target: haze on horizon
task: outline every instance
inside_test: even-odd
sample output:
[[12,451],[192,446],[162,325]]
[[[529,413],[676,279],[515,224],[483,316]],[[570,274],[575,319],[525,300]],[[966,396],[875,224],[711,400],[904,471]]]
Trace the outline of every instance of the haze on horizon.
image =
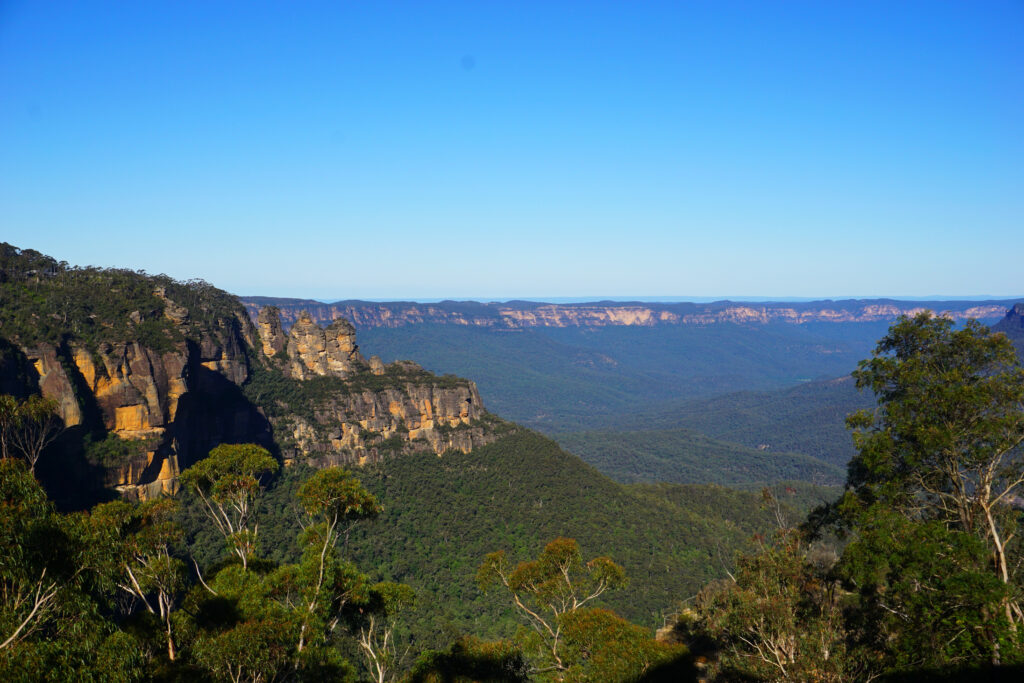
[[[893,296],[905,298],[1012,298],[1023,293],[1016,259],[1024,214],[1024,4],[1010,0],[971,3],[877,2],[512,3],[26,2],[0,3],[0,239],[75,263],[135,268],[185,279],[200,277],[237,294],[323,299],[739,299],[782,300]],[[663,297],[589,296],[593,292],[661,292]]]

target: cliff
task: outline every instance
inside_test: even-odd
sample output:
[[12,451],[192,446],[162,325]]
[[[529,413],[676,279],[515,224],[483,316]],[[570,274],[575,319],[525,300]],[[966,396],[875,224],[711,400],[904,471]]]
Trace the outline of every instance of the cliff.
[[[214,445],[227,441],[271,442],[269,424],[258,409],[244,398],[239,387],[249,379],[248,349],[256,341],[256,330],[237,302],[224,308],[219,292],[212,300],[195,291],[196,315],[168,295],[167,282],[147,281],[151,308],[145,312],[130,310],[123,333],[111,332],[109,341],[97,341],[99,335],[75,336],[82,315],[94,321],[97,317],[116,331],[108,310],[96,313],[87,305],[67,320],[67,327],[56,340],[15,333],[7,342],[30,370],[20,381],[23,393],[35,390],[57,402],[58,413],[69,435],[63,440],[64,454],[41,461],[41,473],[64,499],[88,497],[90,489],[111,488],[132,497],[148,498],[163,492],[173,492],[179,472],[204,456]],[[110,434],[131,446],[112,459],[90,458],[89,446]],[[13,311],[2,310],[2,327],[14,327]],[[140,285],[148,278],[133,273],[133,284]],[[157,322],[161,335],[145,334]]]
[[1016,347],[1019,358],[1024,362],[1024,303],[1017,303],[1007,311],[1003,319],[996,324],[992,326],[992,331],[1004,333]]
[[254,325],[236,298],[203,282],[181,283],[132,271],[69,267],[37,252],[0,244],[0,390],[22,396],[36,391],[56,401],[65,432],[59,444],[40,461],[39,474],[56,498],[73,505],[92,501],[106,488],[130,497],[145,498],[176,490],[178,474],[221,442],[257,442],[280,452],[287,463],[306,459],[310,464],[359,463],[389,454],[456,449],[465,452],[491,440],[500,422],[485,413],[474,383],[451,377],[439,378],[408,362],[385,365],[376,357],[366,361],[357,347],[353,325],[341,318],[322,328],[307,315],[297,315],[285,335],[277,312],[268,308]]
[[385,365],[375,356],[368,363],[358,351],[354,327],[344,319],[333,320],[325,330],[315,323],[307,312],[300,313],[287,336],[282,333],[278,310],[267,307],[258,313],[265,362],[255,373],[245,392],[266,407],[283,448],[284,461],[306,460],[314,464],[363,463],[389,453],[427,451],[439,454],[452,449],[468,453],[474,448],[493,441],[498,422],[486,413],[474,382],[449,376],[436,377],[409,360]]
[[510,329],[541,327],[657,326],[662,325],[706,325],[720,323],[861,323],[894,321],[900,314],[913,315],[924,310],[939,311],[957,321],[975,318],[987,322],[996,322],[1006,310],[1007,303],[999,301],[964,302],[960,301],[915,302],[880,299],[790,303],[786,302],[741,303],[725,301],[705,304],[679,303],[602,302],[563,304],[520,302],[489,303],[448,301],[437,303],[340,301],[332,303],[262,297],[242,297],[242,301],[251,317],[255,318],[263,306],[272,305],[278,309],[285,327],[296,323],[300,312],[306,312],[314,322],[323,324],[342,316],[361,328],[388,327],[422,324],[439,324]]

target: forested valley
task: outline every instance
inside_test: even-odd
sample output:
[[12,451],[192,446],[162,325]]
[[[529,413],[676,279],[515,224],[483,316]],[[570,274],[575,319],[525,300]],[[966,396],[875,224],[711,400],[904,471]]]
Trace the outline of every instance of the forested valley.
[[[370,334],[360,342],[392,363],[363,359],[345,325],[280,332],[269,314],[253,325],[236,298],[209,285],[131,271],[74,267],[4,244],[0,262],[0,591],[0,677],[12,681],[722,681],[1018,680],[1024,665],[1023,549],[1018,531],[1024,495],[1024,375],[1011,338],[972,321],[962,324],[924,312],[886,327],[847,381],[825,379],[777,387],[807,364],[758,372],[763,383],[724,382],[714,396],[663,399],[643,408],[616,392],[602,408],[542,434],[483,410],[469,380],[437,375],[374,348]],[[305,365],[318,338],[332,364]],[[793,329],[769,331],[769,344],[795,344]],[[811,365],[828,375],[833,360],[814,358]],[[757,328],[743,329],[740,346],[756,338]],[[617,332],[626,348],[636,339],[629,330]]]

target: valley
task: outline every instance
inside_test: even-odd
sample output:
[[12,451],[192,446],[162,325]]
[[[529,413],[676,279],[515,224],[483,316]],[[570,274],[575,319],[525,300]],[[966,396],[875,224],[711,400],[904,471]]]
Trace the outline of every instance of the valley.
[[[822,512],[840,494],[853,450],[844,417],[876,405],[848,376],[891,322],[896,304],[913,313],[917,302],[759,308],[745,319],[729,304],[695,307],[674,304],[656,315],[618,304],[575,306],[438,304],[416,319],[403,304],[334,305],[297,312],[280,300],[241,300],[206,283],[183,283],[134,271],[72,267],[33,251],[2,244],[0,258],[0,377],[8,418],[38,399],[52,408],[49,425],[60,427],[29,475],[7,459],[5,481],[37,476],[58,520],[106,519],[113,509],[140,516],[138,535],[168,524],[178,539],[162,551],[190,590],[172,599],[201,604],[203,592],[232,591],[239,570],[223,546],[256,530],[227,534],[208,517],[218,493],[181,485],[221,447],[257,449],[269,469],[239,490],[262,501],[259,532],[252,589],[272,595],[308,575],[309,541],[322,532],[295,507],[325,475],[341,477],[356,520],[341,533],[330,532],[319,561],[330,557],[341,585],[404,586],[418,596],[406,609],[397,636],[422,650],[439,652],[470,635],[498,641],[517,629],[502,595],[481,590],[476,581],[479,564],[498,549],[523,559],[555,539],[575,539],[584,554],[609,553],[629,581],[599,604],[657,653],[677,672],[690,669],[684,648],[649,639],[654,628],[673,628],[688,602],[738,568],[737,558],[761,552],[772,531]],[[250,623],[199,611],[179,638],[199,658],[220,631]],[[325,667],[333,651],[357,654],[328,631],[318,636]],[[971,311],[993,312],[1001,303],[967,302],[950,318],[955,325]],[[1004,311],[997,325],[1016,335],[1020,307]],[[369,603],[349,613],[343,598],[336,618],[358,621]],[[38,418],[2,423],[5,439]],[[120,635],[119,616],[99,617],[112,638]],[[344,310],[366,326],[317,316]]]

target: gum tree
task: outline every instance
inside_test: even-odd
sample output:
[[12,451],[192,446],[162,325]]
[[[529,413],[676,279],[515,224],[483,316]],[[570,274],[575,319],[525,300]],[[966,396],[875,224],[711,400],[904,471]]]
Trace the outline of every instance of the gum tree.
[[624,569],[609,558],[598,557],[584,563],[579,545],[574,539],[558,538],[547,544],[537,559],[512,566],[503,550],[488,554],[478,571],[477,580],[483,591],[499,584],[508,590],[517,611],[523,616],[550,660],[550,664],[539,671],[566,672],[572,664],[564,653],[564,631],[568,615],[577,613],[609,590],[623,586],[627,581]]
[[[1015,584],[1017,567],[1012,563],[1010,546],[1017,541],[1017,515],[1010,505],[1022,492],[1024,469],[1021,446],[1024,441],[1024,375],[1011,342],[1001,334],[994,335],[974,320],[958,331],[950,320],[924,312],[912,318],[902,317],[879,343],[871,359],[862,361],[854,374],[858,388],[871,388],[878,398],[878,412],[859,411],[848,418],[858,452],[851,463],[848,480],[849,493],[841,505],[848,515],[859,516],[877,505],[892,509],[914,521],[942,521],[948,528],[982,539],[992,555],[991,567],[1003,584]],[[1017,599],[1007,596],[1002,607],[1011,629],[1024,622],[1024,614]]]
[[258,523],[258,500],[262,492],[261,477],[278,471],[278,463],[266,449],[254,444],[223,444],[213,449],[205,458],[181,474],[182,485],[194,491],[202,501],[206,515],[225,538],[230,549],[241,560],[243,569],[247,569],[249,560],[257,549]]

